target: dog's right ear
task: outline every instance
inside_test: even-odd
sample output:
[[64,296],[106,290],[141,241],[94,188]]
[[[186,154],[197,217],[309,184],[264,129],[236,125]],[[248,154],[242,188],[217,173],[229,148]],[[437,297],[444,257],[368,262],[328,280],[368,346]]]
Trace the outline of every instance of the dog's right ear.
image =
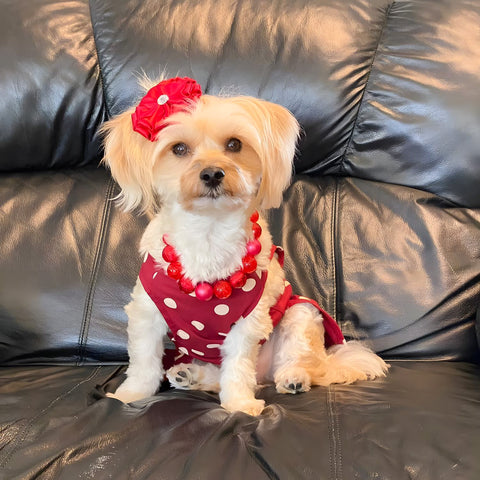
[[113,177],[121,187],[121,193],[117,198],[122,208],[127,212],[138,208],[142,213],[155,205],[155,197],[153,185],[153,170],[155,159],[154,155],[156,143],[152,142],[133,130],[131,116],[135,109],[131,108],[125,112],[106,122],[101,128],[101,132],[104,136],[104,154],[103,163],[109,167]]

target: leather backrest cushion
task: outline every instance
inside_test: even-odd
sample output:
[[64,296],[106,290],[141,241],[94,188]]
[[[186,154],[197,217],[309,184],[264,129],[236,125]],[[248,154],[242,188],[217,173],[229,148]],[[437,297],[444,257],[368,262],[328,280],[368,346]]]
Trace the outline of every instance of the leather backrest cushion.
[[480,297],[480,210],[462,208],[433,194],[412,188],[360,179],[328,176],[315,178],[300,176],[288,190],[282,208],[269,212],[274,239],[285,248],[285,271],[296,292],[317,299],[336,319],[347,337],[368,340],[375,349],[387,357],[410,359],[476,359],[479,354],[475,329],[475,317]]
[[80,166],[90,163],[97,164],[101,157],[100,142],[95,136],[99,126],[105,118],[101,86],[88,4],[87,0],[67,3],[50,0],[18,0],[14,2],[2,2],[0,20],[1,65],[0,76],[0,171],[6,171]]
[[126,361],[126,317],[122,309],[128,300],[136,279],[141,260],[137,251],[140,236],[146,226],[147,217],[138,218],[120,211],[111,200],[119,193],[106,170],[90,168],[52,172],[20,173],[4,175],[0,184],[1,225],[0,234],[0,364],[60,363],[109,362]]
[[[281,208],[270,212],[270,223],[275,242],[284,247],[286,255],[285,271],[296,292],[314,298],[335,317],[347,337],[365,339],[387,358],[472,360],[479,354],[474,325],[480,290],[480,212],[456,207],[434,195],[410,188],[350,178],[301,176],[288,190]],[[0,203],[3,213],[0,233],[0,364],[91,363],[113,363],[127,360],[126,315],[122,308],[128,303],[142,260],[136,249],[150,217],[121,213],[112,200],[118,192],[108,173],[101,169],[76,169],[71,171],[4,174],[0,183]]]
[[480,63],[480,3],[467,0],[450,1],[418,0],[392,3],[387,14],[361,107],[343,165],[345,174],[413,187],[433,192],[463,206],[480,207],[479,183],[480,179]]
[[108,110],[113,116],[140,99],[141,93],[136,81],[143,71],[155,79],[163,72],[168,76],[187,75],[195,78],[207,93],[216,94],[223,92],[253,95],[282,104],[296,115],[305,131],[296,163],[296,173],[350,175],[423,189],[435,193],[464,206],[480,206],[480,196],[476,193],[480,179],[480,134],[480,63],[475,60],[480,54],[480,5],[467,0],[441,1],[437,0],[346,2],[340,0],[272,2],[268,0],[246,0],[241,2],[195,1],[166,1],[118,2],[114,0],[97,0],[90,3]]
[[479,207],[480,197],[474,193],[480,179],[479,137],[480,65],[475,60],[480,53],[480,6],[467,0],[449,1],[423,0],[395,2],[376,0],[359,4],[334,0],[315,2],[296,0],[279,4],[265,0],[249,0],[233,4],[214,1],[117,2],[113,0],[80,1],[69,5],[51,0],[21,0],[5,4],[0,26],[0,42],[13,53],[2,57],[0,115],[0,171],[75,166],[98,162],[101,156],[98,128],[107,115],[112,116],[138,100],[141,94],[136,80],[143,71],[154,78],[160,75],[190,75],[197,79],[207,93],[226,92],[258,96],[285,105],[297,116],[305,130],[296,165],[296,172],[350,175],[420,188],[438,194],[464,206]]
[[346,148],[381,31],[388,2],[381,0],[360,3],[329,0],[314,2],[303,0],[276,2],[269,0],[247,0],[239,2],[197,1],[166,1],[118,2],[114,0],[99,0],[91,2],[92,17],[109,114],[115,115],[138,101],[142,93],[138,85],[138,78],[144,72],[153,79],[163,73],[168,77],[177,75],[194,77],[208,94],[220,93],[250,95],[282,104],[295,114],[305,131],[299,150],[301,154],[296,163],[296,172],[302,172],[317,167],[323,170],[339,171],[342,156]]

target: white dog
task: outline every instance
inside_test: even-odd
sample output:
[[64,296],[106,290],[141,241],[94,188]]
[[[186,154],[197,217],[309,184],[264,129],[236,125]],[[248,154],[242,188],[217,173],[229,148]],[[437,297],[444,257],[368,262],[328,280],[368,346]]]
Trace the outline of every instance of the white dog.
[[289,185],[299,126],[292,114],[281,106],[249,97],[218,97],[202,94],[199,85],[189,78],[173,78],[148,87],[148,92],[138,105],[105,124],[105,161],[121,188],[120,200],[126,210],[153,209],[157,212],[142,237],[140,250],[144,260],[130,303],[125,308],[128,318],[128,351],[130,360],[126,380],[111,397],[130,402],[154,394],[165,376],[165,338],[169,336],[176,346],[175,357],[166,374],[174,388],[217,391],[224,409],[258,415],[264,409],[264,401],[255,398],[257,382],[274,382],[279,393],[307,392],[311,386],[353,382],[385,375],[388,366],[368,348],[357,342],[345,342],[335,323],[316,303],[302,297],[291,297],[291,288],[284,278],[282,250],[274,247],[265,221],[256,212],[280,205],[284,190]]

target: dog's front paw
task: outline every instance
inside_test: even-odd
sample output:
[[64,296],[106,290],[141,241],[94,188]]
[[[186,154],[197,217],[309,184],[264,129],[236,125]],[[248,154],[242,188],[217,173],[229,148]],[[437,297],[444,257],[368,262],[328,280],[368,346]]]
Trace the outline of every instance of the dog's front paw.
[[261,414],[265,407],[265,400],[256,399],[240,400],[241,399],[223,403],[221,406],[230,412],[235,412],[240,411],[253,416],[257,416]]
[[115,393],[108,393],[105,395],[109,398],[117,399],[124,403],[129,403],[151,396],[143,392],[133,391],[126,390],[120,391],[120,387]]
[[[155,393],[156,387],[151,386],[147,389],[147,385],[136,382],[130,378],[127,378],[124,383],[119,386],[115,393],[108,393],[105,395],[109,398],[117,399],[125,403],[129,403],[149,397]],[[145,388],[140,388],[143,386]]]
[[167,377],[170,383],[174,388],[183,389],[198,389],[198,381],[197,381],[199,366],[192,364],[180,364],[172,367],[167,371]]
[[276,392],[283,394],[287,393],[292,394],[300,393],[309,391],[311,387],[311,379],[309,374],[302,368],[293,368],[277,373],[275,376]]
[[216,392],[220,392],[219,383],[219,379],[220,369],[215,365],[206,363],[201,365],[192,363],[188,364],[183,363],[172,367],[167,372],[167,378],[172,386],[179,389],[190,390],[200,390]]

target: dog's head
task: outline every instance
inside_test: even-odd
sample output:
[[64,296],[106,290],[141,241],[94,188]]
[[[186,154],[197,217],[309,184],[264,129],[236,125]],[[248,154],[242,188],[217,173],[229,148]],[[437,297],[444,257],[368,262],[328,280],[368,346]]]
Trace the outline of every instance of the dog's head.
[[132,117],[136,112],[134,107],[106,123],[103,128],[105,135],[105,161],[121,188],[120,200],[126,211],[138,208],[146,210],[154,206],[157,200],[166,205],[176,202],[186,210],[194,211],[207,208],[229,209],[238,206],[246,208],[270,208],[280,205],[283,192],[290,182],[295,147],[299,131],[298,123],[290,112],[279,105],[249,97],[221,97],[202,95],[185,105],[181,110],[168,115],[160,130],[150,137],[133,129]]

